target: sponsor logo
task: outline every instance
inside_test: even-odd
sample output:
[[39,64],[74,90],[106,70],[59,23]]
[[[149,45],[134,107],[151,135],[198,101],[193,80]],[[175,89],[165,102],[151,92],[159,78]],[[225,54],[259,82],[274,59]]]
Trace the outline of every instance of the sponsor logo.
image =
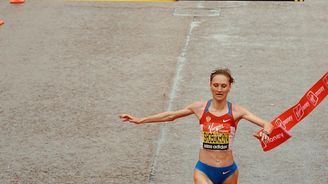
[[206,122],[210,122],[211,121],[211,117],[209,116],[206,117]]
[[204,143],[203,148],[208,149],[212,149],[213,145],[205,144]]
[[293,110],[295,117],[296,115],[296,119],[299,120],[303,117],[304,113],[304,111],[301,104],[297,104],[296,107],[295,106]]
[[208,126],[208,130],[211,132],[216,132],[225,127],[221,124],[217,126],[216,125],[215,127],[213,122],[212,124]]
[[328,73],[324,78],[323,80],[325,85],[326,85],[327,89],[328,87]]
[[228,144],[222,145],[213,145],[204,143],[203,146],[204,149],[219,150],[227,150],[228,148]]
[[268,144],[269,144],[280,139],[284,138],[284,134],[282,133],[280,133],[270,138],[269,136],[269,139],[265,140],[264,140],[263,144],[264,142],[264,148],[266,148]]
[[228,122],[230,119],[224,119],[223,122],[224,123]]
[[309,102],[314,106],[316,106],[319,99],[318,96],[311,91],[309,91],[306,96]]
[[293,121],[293,118],[291,114],[290,116],[289,116],[284,120],[282,122],[282,127],[286,129],[286,126],[288,123]]
[[224,175],[230,172],[232,170],[229,170],[221,173]]
[[276,118],[275,125],[277,127],[281,126],[285,128],[286,128],[281,119],[279,117],[277,120]]
[[324,86],[321,86],[318,91],[315,92],[315,94],[318,98],[320,96],[323,91],[324,93],[325,88],[324,90]]

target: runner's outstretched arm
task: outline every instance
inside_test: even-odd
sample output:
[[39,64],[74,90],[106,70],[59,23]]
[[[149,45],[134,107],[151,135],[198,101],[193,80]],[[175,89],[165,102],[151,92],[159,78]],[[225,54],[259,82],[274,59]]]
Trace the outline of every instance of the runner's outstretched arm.
[[242,107],[238,106],[238,111],[242,112],[241,113],[241,118],[249,121],[263,128],[263,132],[262,130],[259,135],[254,135],[260,137],[262,141],[269,138],[269,134],[271,133],[273,129],[273,125],[270,123],[258,117],[252,113],[250,112],[246,109]]
[[159,122],[163,122],[172,121],[178,118],[184,117],[190,115],[194,113],[192,109],[193,108],[193,104],[191,104],[183,109],[175,111],[170,111],[164,112],[149,116],[140,118],[127,114],[122,114],[119,116],[122,121],[126,121],[137,124],[150,123]]

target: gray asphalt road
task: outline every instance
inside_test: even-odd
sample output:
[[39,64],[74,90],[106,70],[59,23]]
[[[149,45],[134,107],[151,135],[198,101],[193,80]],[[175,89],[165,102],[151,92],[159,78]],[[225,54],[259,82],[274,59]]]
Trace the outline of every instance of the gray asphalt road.
[[[325,0],[314,0],[303,3],[285,2],[199,2],[143,3],[77,2],[31,0],[20,6],[12,6],[6,1],[0,1],[0,18],[6,21],[0,30],[0,183],[111,183],[115,184],[136,183],[162,184],[167,183],[192,183],[193,169],[198,157],[199,139],[199,128],[195,117],[189,117],[166,124],[152,124],[138,126],[120,122],[117,115],[121,113],[131,113],[139,117],[163,111],[179,109],[195,101],[209,99],[208,74],[216,67],[229,67],[235,76],[236,82],[230,95],[230,100],[247,108],[264,119],[271,120],[297,102],[302,95],[327,71],[328,25],[328,6]],[[240,170],[239,184],[328,183],[328,145],[327,100],[291,131],[294,137],[273,151],[264,153],[256,139],[251,136],[259,128],[245,121],[240,122],[235,143],[235,158]]]

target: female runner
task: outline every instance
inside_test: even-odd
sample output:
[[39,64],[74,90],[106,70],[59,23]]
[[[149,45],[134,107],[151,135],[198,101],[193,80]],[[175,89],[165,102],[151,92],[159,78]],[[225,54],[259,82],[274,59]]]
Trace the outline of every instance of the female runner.
[[226,100],[231,89],[232,84],[234,80],[229,70],[220,68],[213,71],[210,76],[210,88],[212,95],[212,100],[195,102],[180,110],[169,112],[163,112],[158,114],[140,118],[127,114],[121,114],[120,117],[122,120],[137,124],[172,121],[179,118],[194,114],[199,120],[202,135],[201,146],[199,153],[199,160],[195,166],[194,175],[194,184],[237,184],[238,176],[238,168],[233,158],[232,147],[238,123],[242,118],[263,128],[263,130],[258,136],[263,140],[267,139],[273,128],[273,126],[268,122],[258,117],[246,109],[236,104],[233,104]]

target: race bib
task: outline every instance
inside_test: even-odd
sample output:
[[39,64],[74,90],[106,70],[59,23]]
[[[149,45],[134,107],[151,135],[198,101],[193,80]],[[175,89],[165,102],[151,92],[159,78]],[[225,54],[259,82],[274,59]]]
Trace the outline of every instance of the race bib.
[[229,135],[229,133],[213,132],[203,132],[203,147],[204,149],[219,150],[227,150],[229,147],[230,140]]

